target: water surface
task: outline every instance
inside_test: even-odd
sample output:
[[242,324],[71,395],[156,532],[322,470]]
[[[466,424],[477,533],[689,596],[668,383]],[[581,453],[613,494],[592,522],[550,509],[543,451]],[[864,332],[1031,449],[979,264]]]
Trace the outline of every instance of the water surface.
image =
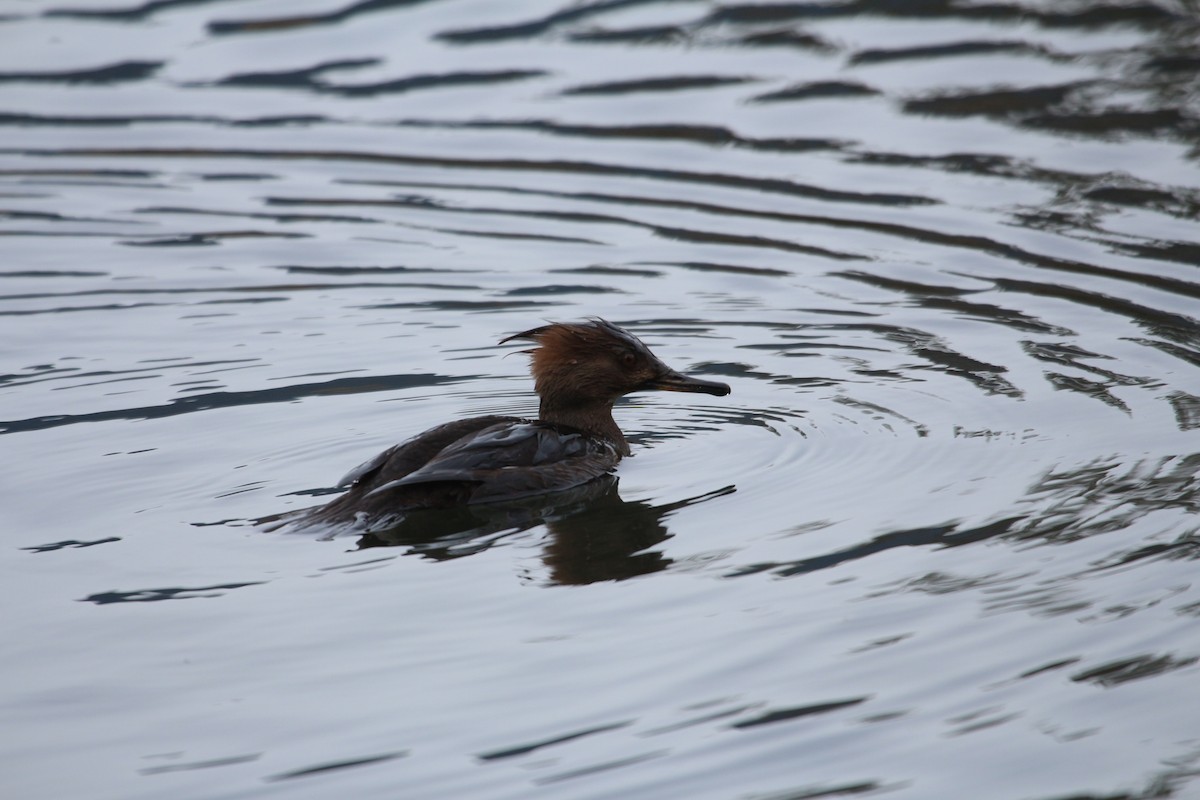
[[[1173,3],[390,2],[232,0],[115,4],[21,3],[0,19],[0,449],[5,461],[1,774],[13,798],[361,797],[1104,798],[1185,797],[1200,790],[1197,708],[1200,523],[1200,306],[1196,89],[1198,17]],[[673,367],[732,384],[731,396],[636,395],[616,409],[635,451],[610,484],[481,520],[473,531],[430,529],[379,538],[266,533],[249,521],[321,502],[349,467],[428,426],[463,415],[537,413],[524,358],[497,340],[543,321],[595,315],[631,328]]]

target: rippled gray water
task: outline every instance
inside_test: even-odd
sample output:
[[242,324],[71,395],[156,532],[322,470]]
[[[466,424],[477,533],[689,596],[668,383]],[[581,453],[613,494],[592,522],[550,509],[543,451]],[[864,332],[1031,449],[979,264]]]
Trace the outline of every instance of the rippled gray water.
[[[0,19],[0,448],[4,461],[0,781],[11,798],[817,798],[1196,798],[1200,768],[1200,522],[1200,283],[1199,18],[1176,2],[811,3],[158,0],[141,5],[39,0],[10,5]],[[592,315],[630,327],[672,366],[731,383],[731,396],[634,395],[616,412],[635,449],[612,484],[455,531],[433,529],[380,539],[266,533],[249,521],[323,501],[344,471],[392,443],[451,417],[537,411],[523,358],[497,340],[542,321]]]

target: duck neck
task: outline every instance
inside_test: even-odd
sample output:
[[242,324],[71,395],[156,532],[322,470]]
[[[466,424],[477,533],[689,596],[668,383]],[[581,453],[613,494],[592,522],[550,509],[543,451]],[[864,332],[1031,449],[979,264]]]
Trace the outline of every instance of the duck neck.
[[623,456],[629,455],[630,451],[627,441],[615,421],[612,414],[613,402],[600,400],[565,403],[552,397],[543,397],[540,402],[539,417],[540,421],[571,427],[592,435],[611,441]]

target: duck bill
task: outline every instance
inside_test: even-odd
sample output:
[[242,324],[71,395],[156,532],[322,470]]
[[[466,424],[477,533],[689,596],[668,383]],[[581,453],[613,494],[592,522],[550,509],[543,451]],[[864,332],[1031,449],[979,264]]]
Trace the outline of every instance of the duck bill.
[[646,390],[655,390],[696,393],[703,393],[718,396],[724,396],[729,394],[731,390],[727,384],[687,376],[669,369],[668,371],[644,383],[640,388]]

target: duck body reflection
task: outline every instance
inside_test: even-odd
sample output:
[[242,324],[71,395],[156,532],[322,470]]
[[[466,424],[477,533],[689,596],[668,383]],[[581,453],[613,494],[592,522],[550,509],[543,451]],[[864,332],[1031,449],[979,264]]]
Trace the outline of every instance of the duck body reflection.
[[605,475],[580,486],[545,496],[443,509],[428,509],[409,512],[389,528],[362,533],[357,540],[357,548],[402,547],[405,553],[439,561],[476,554],[513,535],[544,524],[548,533],[541,550],[541,559],[550,585],[578,585],[631,578],[667,569],[672,560],[654,547],[670,538],[667,519],[676,510],[735,492],[732,485],[698,496],[659,505],[621,499],[616,475]]
[[[630,454],[629,444],[611,415],[616,399],[635,391],[658,390],[728,395],[728,385],[683,375],[664,364],[633,334],[605,320],[596,318],[580,323],[552,323],[504,338],[501,343],[517,340],[533,341],[531,368],[540,402],[537,420],[491,415],[458,420],[437,426],[385,451],[348,473],[338,485],[348,490],[333,501],[288,521],[301,528],[313,525],[349,526],[365,534],[413,526],[419,518],[427,530],[452,523],[452,515],[436,521],[434,512],[456,511],[463,518],[479,515],[470,508],[562,493],[610,475],[621,458]],[[485,516],[504,515],[500,508],[486,512]]]

